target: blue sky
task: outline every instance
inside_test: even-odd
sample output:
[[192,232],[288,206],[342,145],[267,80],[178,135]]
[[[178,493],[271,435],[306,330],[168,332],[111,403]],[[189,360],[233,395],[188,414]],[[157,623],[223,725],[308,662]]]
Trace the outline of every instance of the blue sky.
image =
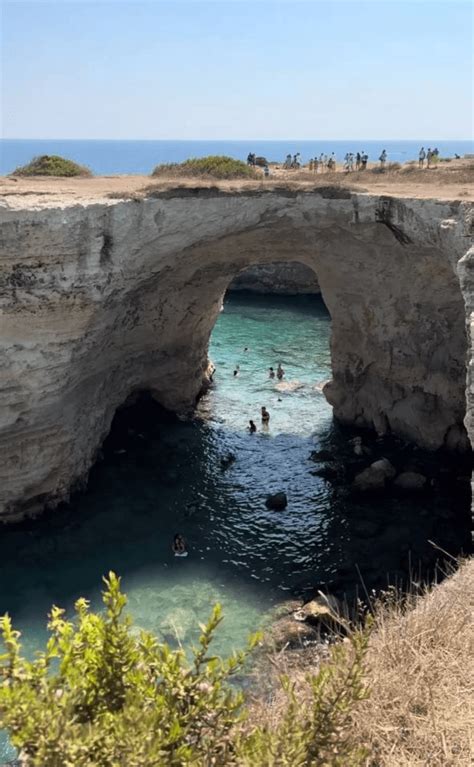
[[81,2],[2,0],[2,136],[10,138],[68,138],[205,139],[364,138],[409,139],[429,135],[444,139],[470,139],[473,128],[473,8],[469,1],[356,2],[305,0],[274,0],[202,2],[198,0]]

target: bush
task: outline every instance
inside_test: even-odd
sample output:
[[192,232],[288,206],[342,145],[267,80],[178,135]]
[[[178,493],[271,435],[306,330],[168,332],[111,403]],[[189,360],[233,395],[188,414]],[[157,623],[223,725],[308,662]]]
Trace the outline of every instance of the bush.
[[243,162],[227,156],[209,156],[201,158],[192,158],[180,163],[176,163],[164,164],[156,166],[152,174],[153,177],[166,175],[190,177],[209,177],[221,179],[250,178],[256,178],[257,175],[254,169]]
[[92,176],[91,171],[87,168],[60,156],[52,155],[43,155],[32,159],[29,164],[17,168],[11,175],[16,176],[57,176],[62,177],[85,176]]
[[213,635],[222,618],[220,607],[216,605],[189,662],[182,650],[173,650],[146,631],[133,632],[131,620],[123,614],[127,598],[120,592],[120,579],[110,572],[103,595],[105,614],[93,614],[84,598],[76,602],[77,623],[66,620],[63,610],[53,606],[49,622],[50,637],[45,650],[30,662],[21,656],[20,636],[6,614],[0,623],[5,651],[0,658],[0,727],[6,729],[28,767],[104,767],[158,765],[162,767],[267,767],[274,764],[283,767],[354,767],[362,764],[365,754],[353,744],[349,735],[350,714],[355,703],[367,697],[362,678],[367,635],[354,634],[350,652],[342,645],[334,650],[332,662],[307,680],[311,686],[311,697],[303,703],[297,700],[290,680],[283,680],[288,702],[283,721],[277,728],[246,723],[242,693],[232,688],[227,681],[241,669],[248,652],[254,647],[259,637],[252,637],[247,651],[235,654],[224,661],[208,654]]

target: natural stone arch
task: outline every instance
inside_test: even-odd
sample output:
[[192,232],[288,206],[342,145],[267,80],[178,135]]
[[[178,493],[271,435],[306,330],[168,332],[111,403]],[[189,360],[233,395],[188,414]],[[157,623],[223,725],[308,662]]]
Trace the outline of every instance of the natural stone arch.
[[216,190],[176,190],[138,201],[105,201],[101,204],[2,213],[3,241],[0,280],[2,315],[0,414],[0,509],[4,518],[66,498],[72,484],[85,477],[110,426],[116,408],[134,391],[148,389],[163,406],[179,411],[191,409],[201,388],[206,369],[208,341],[225,292],[233,277],[248,265],[295,259],[315,270],[332,319],[332,382],[325,391],[338,419],[383,431],[389,429],[428,448],[464,447],[466,336],[464,306],[455,267],[465,245],[463,211],[458,204],[418,200],[390,201],[342,190],[324,190],[308,193],[281,191],[225,194]]

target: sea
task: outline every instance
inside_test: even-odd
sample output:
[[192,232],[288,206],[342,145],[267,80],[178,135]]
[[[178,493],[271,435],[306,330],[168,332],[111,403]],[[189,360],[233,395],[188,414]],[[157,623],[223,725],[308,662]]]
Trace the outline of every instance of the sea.
[[451,157],[474,153],[474,142],[470,140],[438,140],[434,138],[424,138],[419,140],[405,141],[383,140],[303,140],[291,139],[278,141],[270,140],[163,140],[81,140],[47,139],[38,140],[0,139],[0,174],[4,175],[27,163],[35,156],[47,154],[61,155],[88,167],[95,175],[150,174],[157,164],[181,162],[189,158],[211,155],[226,155],[245,161],[249,152],[265,157],[270,162],[283,162],[287,154],[300,152],[303,164],[313,157],[334,152],[338,161],[342,161],[347,152],[367,152],[370,161],[377,160],[382,150],[386,149],[389,161],[402,163],[417,158],[421,146],[439,149],[440,157]]

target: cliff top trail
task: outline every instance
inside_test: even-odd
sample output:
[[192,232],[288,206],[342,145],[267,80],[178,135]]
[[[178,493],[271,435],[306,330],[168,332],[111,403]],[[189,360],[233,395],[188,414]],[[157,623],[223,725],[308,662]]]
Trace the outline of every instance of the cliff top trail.
[[223,180],[196,178],[188,179],[162,176],[158,179],[143,175],[98,176],[89,178],[30,177],[26,178],[0,177],[0,205],[12,209],[29,209],[94,203],[111,197],[115,199],[134,197],[138,198],[145,197],[150,190],[167,192],[187,188],[217,188],[222,191],[233,192],[256,192],[286,189],[293,192],[308,191],[322,187],[335,186],[362,193],[424,199],[474,201],[474,160],[455,160],[429,170],[419,170],[414,166],[406,166],[400,170],[377,173],[375,165],[362,172],[346,173],[341,170],[316,175],[307,169],[288,171],[278,167],[272,167],[270,179],[252,180]]

